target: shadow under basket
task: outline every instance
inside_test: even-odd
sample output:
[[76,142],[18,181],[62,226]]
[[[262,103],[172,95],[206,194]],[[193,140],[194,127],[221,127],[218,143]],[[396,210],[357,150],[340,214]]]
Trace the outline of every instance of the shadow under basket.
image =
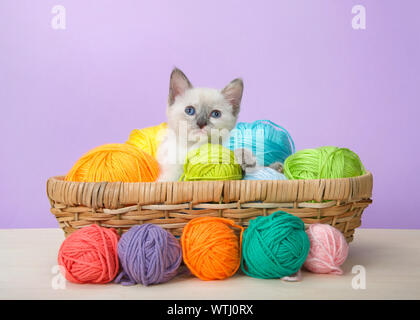
[[348,242],[352,242],[355,229],[361,225],[361,217],[364,210],[371,202],[373,180],[372,173],[368,172],[362,176],[350,178],[306,180],[274,180],[270,181],[256,180],[159,182],[137,183],[113,182],[77,182],[65,181],[63,176],[52,177],[47,180],[47,194],[51,204],[51,213],[55,215],[60,227],[64,230],[66,236],[78,229],[93,224],[97,224],[103,227],[114,228],[121,234],[133,226],[148,223],[152,223],[161,226],[176,236],[180,236],[185,225],[193,218],[206,216],[225,217],[246,228],[250,220],[260,216],[265,216],[279,210],[285,211],[302,219],[306,226],[316,223],[329,224],[341,231]]

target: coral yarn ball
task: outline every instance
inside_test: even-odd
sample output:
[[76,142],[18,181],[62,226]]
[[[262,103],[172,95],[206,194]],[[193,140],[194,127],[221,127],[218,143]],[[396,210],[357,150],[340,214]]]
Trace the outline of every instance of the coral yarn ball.
[[185,226],[182,234],[181,241],[184,262],[192,273],[202,280],[219,280],[227,278],[235,274],[240,265],[240,243],[242,236],[238,237],[232,227],[238,228],[243,231],[243,228],[234,224],[233,221],[227,219],[214,217],[200,217],[192,220]]
[[84,154],[74,165],[65,178],[68,181],[91,182],[147,182],[152,182],[156,180],[159,174],[159,166],[157,160],[147,153],[132,145],[128,144],[120,144],[108,144],[97,147]]
[[153,224],[145,224],[138,226],[134,226],[128,230],[125,234],[123,234],[118,245],[118,255],[120,259],[122,270],[115,281],[124,285],[132,285],[140,283],[146,286],[153,284],[164,283],[176,276],[178,267],[182,261],[182,251],[178,240],[170,233],[161,227]]
[[324,274],[328,273],[340,275],[344,273],[340,267],[345,261],[347,257],[349,247],[342,233],[332,226],[324,224],[313,224],[307,229],[307,233],[310,240],[310,250],[307,258],[304,264],[304,267],[311,272]]
[[63,242],[58,253],[58,263],[62,268],[65,278],[69,281],[75,283],[91,283],[100,284],[107,283],[113,280],[117,274],[119,268],[119,264],[117,252],[117,248],[119,237],[115,229],[109,229],[101,227],[97,225],[92,225],[78,230],[69,235]]

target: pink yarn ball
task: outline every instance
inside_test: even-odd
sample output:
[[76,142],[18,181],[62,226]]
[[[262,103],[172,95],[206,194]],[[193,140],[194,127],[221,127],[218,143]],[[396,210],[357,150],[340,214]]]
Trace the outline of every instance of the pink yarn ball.
[[322,224],[314,224],[309,226],[306,232],[307,232],[310,242],[310,250],[304,265],[305,268],[310,271],[316,273],[328,273],[340,275],[344,273],[340,267],[346,260],[348,253],[348,245],[345,238],[340,231],[330,225]]

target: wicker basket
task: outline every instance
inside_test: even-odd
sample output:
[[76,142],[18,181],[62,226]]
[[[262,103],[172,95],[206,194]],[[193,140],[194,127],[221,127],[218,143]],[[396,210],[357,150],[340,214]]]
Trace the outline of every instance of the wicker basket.
[[145,223],[152,223],[161,226],[175,235],[181,235],[183,228],[191,219],[202,216],[217,216],[233,220],[238,224],[246,227],[251,219],[263,215],[268,215],[278,210],[283,210],[301,218],[305,224],[322,223],[334,226],[344,234],[348,242],[352,242],[355,229],[361,225],[361,216],[363,211],[371,202],[373,179],[370,172],[360,177],[337,179],[302,180],[254,181],[249,180],[223,181],[131,183],[115,182],[102,182],[94,183],[65,181],[63,176],[49,178],[47,182],[47,194],[51,204],[51,211],[57,219],[66,236],[78,229],[93,223],[106,227],[116,228],[121,234],[133,226]]

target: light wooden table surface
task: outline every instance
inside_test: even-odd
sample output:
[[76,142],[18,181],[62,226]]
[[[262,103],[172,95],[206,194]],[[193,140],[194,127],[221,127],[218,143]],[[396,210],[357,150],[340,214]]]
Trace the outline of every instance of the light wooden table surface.
[[[165,299],[278,299],[420,299],[420,230],[358,229],[350,248],[349,257],[343,267],[345,274],[341,276],[312,274],[308,272],[303,272],[301,282],[286,282],[279,280],[266,280],[256,279],[239,274],[227,280],[206,282],[186,274],[179,276],[167,283],[146,287],[139,285],[128,287],[116,284],[96,285],[81,285],[65,282],[65,289],[53,285],[57,277],[57,255],[59,247],[64,238],[62,230],[56,229],[14,229],[12,230],[0,230],[0,299]],[[362,266],[365,271],[366,288],[354,288],[352,283],[362,276],[359,268],[352,273],[353,266]]]

